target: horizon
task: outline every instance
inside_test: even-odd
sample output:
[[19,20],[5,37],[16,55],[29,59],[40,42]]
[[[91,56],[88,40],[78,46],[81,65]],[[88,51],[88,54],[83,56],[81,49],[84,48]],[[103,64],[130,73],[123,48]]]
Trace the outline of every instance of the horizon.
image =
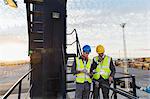
[[[122,29],[120,26],[121,23],[127,23],[125,29],[126,40],[127,48],[127,58],[134,57],[150,57],[150,44],[148,44],[150,35],[150,22],[149,24],[150,18],[149,19],[150,11],[150,0],[115,0],[108,0],[110,1],[102,0],[94,0],[96,1],[90,0],[67,0],[67,33],[71,32],[76,27],[79,36],[79,40],[82,46],[88,44],[92,46],[92,57],[96,55],[95,48],[98,44],[104,45],[107,54],[115,58],[120,57],[118,58],[123,58],[124,56],[123,50]],[[26,12],[25,5],[22,0],[17,0],[18,8],[16,9],[10,8],[9,6],[5,5],[3,1],[0,1],[0,5],[1,9],[0,10],[3,14],[0,15],[0,30],[1,28],[0,35],[0,60],[9,60],[26,59],[28,56],[28,38],[27,27]],[[76,52],[74,46],[67,49],[67,52],[73,51]],[[71,42],[75,39],[67,36],[67,42]]]

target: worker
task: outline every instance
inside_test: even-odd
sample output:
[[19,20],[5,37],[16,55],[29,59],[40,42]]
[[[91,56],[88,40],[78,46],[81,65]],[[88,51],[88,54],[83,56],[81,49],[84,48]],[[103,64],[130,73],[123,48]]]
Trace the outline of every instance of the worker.
[[82,55],[78,57],[76,57],[75,61],[74,61],[72,69],[72,73],[76,76],[76,88],[75,95],[75,99],[89,99],[90,90],[90,86],[92,82],[90,71],[92,61],[91,63],[91,59],[89,59],[89,56],[88,58],[90,51],[91,53],[91,47],[89,45],[85,45],[82,49],[83,51]]
[[93,58],[93,62],[91,68],[90,72],[91,71],[93,71],[94,75],[93,73],[93,93],[94,91],[93,96],[94,94],[93,99],[97,99],[100,98],[100,94],[99,92],[100,88],[101,88],[103,96],[103,99],[109,99],[109,89],[103,86],[103,84],[108,85],[106,86],[110,86],[110,85],[113,80],[113,78],[115,74],[115,67],[113,63],[112,58],[104,54],[105,50],[103,46],[102,45],[98,45],[96,48],[96,50],[97,54],[99,55]]

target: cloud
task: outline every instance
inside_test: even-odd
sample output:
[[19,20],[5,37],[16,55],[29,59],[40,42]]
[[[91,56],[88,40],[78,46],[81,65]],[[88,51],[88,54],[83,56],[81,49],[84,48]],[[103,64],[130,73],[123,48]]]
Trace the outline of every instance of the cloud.
[[[126,40],[127,46],[127,50],[130,52],[129,57],[132,57],[142,55],[140,54],[135,54],[133,50],[138,48],[142,48],[146,46],[146,48],[150,48],[150,45],[146,45],[146,42],[150,42],[150,38],[149,40],[150,34],[149,35],[150,27],[150,17],[149,19],[150,11],[146,9],[150,9],[146,3],[146,5],[142,7],[141,5],[145,4],[145,2],[149,2],[150,1],[146,1],[142,2],[138,0],[136,3],[127,1],[125,2],[116,0],[116,2],[110,2],[113,0],[110,0],[107,2],[103,0],[100,2],[94,2],[101,5],[100,3],[103,3],[103,7],[99,7],[99,9],[92,8],[92,6],[95,7],[95,4],[91,5],[90,9],[89,10],[88,4],[93,1],[89,0],[87,2],[83,1],[75,0],[75,1],[68,4],[68,10],[67,15],[68,13],[67,22],[68,22],[67,29],[69,31],[73,30],[75,28],[77,29],[80,41],[82,45],[86,44],[95,45],[95,46],[100,43],[104,45],[105,45],[108,54],[114,53],[118,53],[119,50],[123,50],[122,29],[120,25],[120,24],[124,22],[128,24],[125,27]],[[150,56],[150,54],[145,53],[141,51],[139,52],[143,54],[143,56]],[[118,57],[118,55],[111,54],[115,57]],[[133,8],[130,3],[134,4]],[[112,7],[108,7],[108,6],[112,4]],[[83,5],[84,7],[79,7]],[[126,7],[130,7],[126,9],[125,10]],[[120,6],[124,5],[123,6],[123,7]],[[137,5],[135,4],[138,3]],[[143,8],[138,8],[141,7]]]
[[28,37],[27,28],[26,11],[25,4],[22,2],[25,0],[17,0],[18,6],[17,10],[10,7],[9,6],[4,4],[3,0],[0,0],[0,46],[0,60],[17,60],[26,59],[28,54]]
[[24,0],[19,0],[17,1],[18,7],[17,9],[14,9],[10,7],[7,5],[5,5],[3,1],[0,1],[0,7],[1,5],[0,13],[1,11],[0,18],[0,42],[9,42],[7,41],[11,42],[15,40],[13,40],[15,37],[16,41],[15,39],[16,42],[18,38],[19,42],[21,39],[24,43],[25,40],[27,43],[27,37],[28,39],[27,34],[28,36],[27,31],[27,25],[26,14],[26,10],[24,2]]
[[[119,25],[123,22],[127,23],[125,30],[126,37],[127,47],[128,52],[131,52],[129,56],[131,57],[135,56],[139,56],[132,50],[137,49],[145,48],[150,49],[150,44],[147,44],[147,42],[150,42],[149,36],[150,37],[149,31],[150,33],[150,16],[150,1],[148,0],[67,0],[67,32],[69,33],[75,28],[76,28],[79,36],[79,40],[80,40],[82,46],[85,44],[91,44],[89,45],[95,46],[100,43],[104,45],[106,48],[106,52],[114,57],[118,57],[118,54],[113,54],[123,50],[122,29]],[[22,0],[18,0],[18,7],[19,8],[15,9],[10,8],[4,4],[1,0],[0,3],[0,8],[1,6],[0,13],[1,11],[0,18],[0,36],[9,36],[4,39],[10,38],[9,35],[10,35],[18,40],[23,40],[27,39],[27,31],[25,5]],[[68,37],[68,43],[74,41],[75,39],[74,40],[75,34],[74,36]],[[150,54],[144,54],[143,52],[143,56],[150,56]],[[92,50],[95,51],[93,46]],[[23,39],[23,35],[25,35],[24,37]]]
[[10,43],[5,43],[1,44],[0,49],[0,61],[4,61],[8,60],[6,61],[11,60],[11,61],[14,60],[12,61],[17,60],[24,60],[28,58],[27,56],[28,54],[28,48],[27,44],[19,43],[18,43],[10,42],[12,43],[8,42]]
[[[25,0],[19,0],[17,1],[18,7],[17,9],[14,9],[10,7],[7,5],[5,5],[3,1],[0,1],[0,8],[1,6],[0,13],[1,11],[0,18],[0,27],[1,31],[5,30],[9,28],[9,27],[26,26],[27,23],[26,18],[26,10],[24,2],[23,1]],[[1,35],[1,32],[0,33]]]

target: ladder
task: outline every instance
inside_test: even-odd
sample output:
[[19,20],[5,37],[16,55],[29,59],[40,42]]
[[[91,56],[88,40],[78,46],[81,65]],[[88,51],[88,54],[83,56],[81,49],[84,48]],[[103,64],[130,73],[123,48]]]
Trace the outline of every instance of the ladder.
[[44,34],[44,24],[42,19],[42,15],[43,15],[42,9],[36,10],[34,8],[35,5],[43,5],[41,4],[45,1],[43,0],[25,0],[24,2],[26,3],[27,15],[28,33],[30,42],[29,45],[29,49],[34,51],[35,50],[42,50],[43,48],[44,38],[43,40],[44,36],[43,38]]

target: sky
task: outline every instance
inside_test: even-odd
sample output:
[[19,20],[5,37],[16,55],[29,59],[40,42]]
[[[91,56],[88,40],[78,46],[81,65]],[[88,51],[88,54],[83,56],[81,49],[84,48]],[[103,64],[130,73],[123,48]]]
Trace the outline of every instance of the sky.
[[[125,30],[125,35],[127,50],[127,57],[131,58],[132,57],[150,57],[150,32],[150,0],[67,0],[67,33],[71,33],[73,29],[76,29],[78,33],[80,44],[81,42],[81,47],[88,43],[92,47],[92,51],[91,56],[96,56],[95,48],[98,44],[102,44],[105,48],[105,53],[113,57],[117,58],[124,57],[123,50],[124,50],[123,45],[123,36],[122,29],[120,25],[122,23],[126,23]],[[18,8],[14,9],[4,4],[3,0],[0,0],[0,56],[0,60],[9,60],[26,59],[28,52],[28,35],[27,30],[26,13],[25,4],[22,2],[25,0],[16,0],[18,4]],[[71,36],[67,36],[67,43],[73,42],[75,35]],[[70,52],[74,50],[75,45],[72,47],[68,47],[67,51]]]
[[[148,0],[67,0],[69,1],[67,6],[68,12],[67,11],[68,17],[68,21],[67,19],[68,24],[67,28],[68,32],[70,32],[75,28],[77,29],[79,36],[80,34],[79,39],[82,46],[86,44],[88,44],[92,46],[92,56],[96,55],[95,48],[98,44],[102,44],[105,48],[107,54],[111,56],[116,58],[120,57],[124,57],[123,36],[122,27],[119,25],[122,23],[126,23],[126,25],[124,29],[125,31],[125,36],[127,51],[127,57],[131,58],[134,57],[149,57],[150,55],[150,43],[149,45],[150,39],[150,22],[150,1]],[[72,38],[74,37],[70,37],[70,41]]]
[[9,61],[20,60],[24,60],[28,59],[28,40],[27,25],[26,16],[25,3],[24,5],[23,0],[18,0],[18,8],[16,9],[10,7],[4,4],[3,0],[0,0],[0,61]]

